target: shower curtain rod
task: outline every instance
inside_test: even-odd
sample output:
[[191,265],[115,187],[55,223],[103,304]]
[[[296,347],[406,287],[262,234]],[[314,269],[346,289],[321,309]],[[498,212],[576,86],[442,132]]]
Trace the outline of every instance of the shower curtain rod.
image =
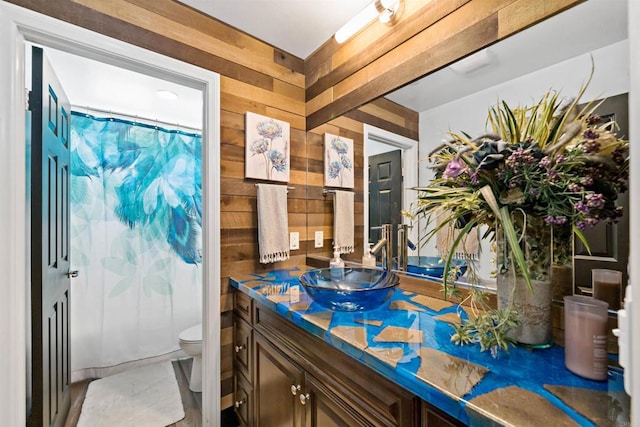
[[71,106],[72,110],[79,112],[88,112],[86,113],[93,112],[107,114],[133,119],[132,121],[148,122],[145,124],[150,124],[165,125],[174,127],[180,130],[187,130],[194,131],[202,133],[202,129],[195,128],[189,126],[181,125],[178,123],[171,123],[164,121],[156,119],[148,118],[115,111],[96,108],[93,107],[76,105],[72,104]]

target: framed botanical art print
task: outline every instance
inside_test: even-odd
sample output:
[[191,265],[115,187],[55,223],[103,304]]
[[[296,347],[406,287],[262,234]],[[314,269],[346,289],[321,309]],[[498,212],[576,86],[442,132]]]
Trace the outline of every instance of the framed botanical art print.
[[351,139],[327,133],[326,132],[324,137],[325,165],[324,178],[325,186],[345,188],[354,188],[354,141]]
[[288,182],[290,177],[290,123],[260,115],[255,113],[247,112],[245,119],[245,177],[273,181]]

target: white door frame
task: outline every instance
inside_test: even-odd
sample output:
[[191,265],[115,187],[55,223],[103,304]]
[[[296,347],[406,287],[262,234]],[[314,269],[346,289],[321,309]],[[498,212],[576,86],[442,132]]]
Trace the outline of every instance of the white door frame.
[[0,269],[3,279],[0,283],[0,337],[4,341],[0,351],[0,412],[2,425],[21,426],[26,425],[26,317],[29,258],[27,251],[27,205],[25,139],[25,42],[32,42],[111,64],[198,89],[203,92],[203,254],[203,423],[206,427],[219,425],[220,415],[220,240],[220,153],[219,149],[220,129],[219,74],[209,71],[5,2],[0,2],[0,110],[0,248]]
[[637,362],[640,356],[640,224],[638,220],[640,216],[640,166],[640,147],[638,143],[640,139],[640,82],[638,78],[640,74],[640,28],[636,25],[640,17],[640,3],[635,0],[628,0],[628,20],[630,67],[629,117],[630,162],[630,171],[629,188],[633,189],[629,194],[630,221],[629,284],[633,286],[634,309],[631,314],[631,323],[633,327],[628,333],[632,343],[627,343],[631,351],[629,361],[635,362],[631,371],[631,379],[630,384],[632,389],[631,410],[632,415],[631,426],[640,426],[640,366]]
[[[402,209],[409,211],[411,203],[416,197],[417,193],[411,189],[418,186],[418,141],[378,128],[368,124],[364,124],[363,151],[364,158],[363,171],[363,193],[364,215],[363,246],[364,250],[368,249],[369,235],[369,179],[368,174],[369,166],[367,144],[368,141],[373,141],[385,144],[402,149],[402,165],[403,185],[404,189],[402,197]],[[408,236],[410,240],[417,244],[418,227],[414,226],[409,232]],[[415,165],[415,167],[406,167],[410,164]]]

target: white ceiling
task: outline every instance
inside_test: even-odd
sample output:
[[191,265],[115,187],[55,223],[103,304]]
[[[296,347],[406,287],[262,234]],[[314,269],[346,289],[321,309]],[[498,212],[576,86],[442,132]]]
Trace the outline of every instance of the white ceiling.
[[[394,101],[416,111],[420,112],[570,58],[586,53],[627,38],[627,0],[591,0],[488,48],[491,64],[466,74],[457,73],[446,67],[387,96]],[[202,95],[199,91],[91,60],[48,49],[47,53],[72,103],[82,108],[88,106],[186,127],[201,128],[202,112]],[[310,52],[322,45],[349,16],[361,10],[370,0],[329,1],[313,0],[188,0],[187,3],[204,9],[215,16],[286,51],[305,57],[304,49]],[[159,89],[168,89],[180,95],[177,101],[160,100],[155,93]],[[328,8],[334,8],[333,20],[328,17],[320,19]],[[303,41],[308,47],[295,47]],[[329,29],[318,30],[328,24]]]
[[305,59],[332,36],[343,25],[352,17],[365,8],[372,0],[181,0],[181,2],[200,10],[205,13],[270,44],[299,57]]
[[416,111],[421,112],[479,91],[533,72],[574,57],[599,49],[627,38],[627,0],[589,0],[492,46],[478,53],[470,62],[484,54],[488,55],[489,64],[465,74],[454,71],[451,67],[446,67],[407,86],[385,97]]

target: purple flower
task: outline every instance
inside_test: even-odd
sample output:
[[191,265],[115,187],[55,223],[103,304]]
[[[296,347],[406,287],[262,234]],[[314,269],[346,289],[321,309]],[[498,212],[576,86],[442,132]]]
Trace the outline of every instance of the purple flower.
[[531,195],[533,197],[538,197],[540,194],[540,190],[537,188],[531,188],[529,191],[529,195]]
[[583,177],[580,182],[582,185],[587,187],[593,185],[594,181],[592,177],[588,176],[584,177]]
[[591,211],[590,210],[589,206],[585,203],[581,201],[578,201],[575,205],[575,207],[576,211],[581,212],[587,214]]
[[599,137],[598,133],[595,132],[589,129],[583,133],[584,138],[594,140],[598,138]]
[[581,191],[581,187],[577,184],[576,183],[572,183],[568,185],[567,190],[571,192],[579,192]]
[[596,193],[594,194],[589,194],[586,196],[587,204],[590,208],[594,208],[598,209],[604,207],[605,203],[604,196],[601,194]]
[[551,161],[550,157],[546,156],[540,160],[539,165],[539,166],[543,168],[547,168],[551,165]]
[[443,173],[443,178],[454,178],[458,176],[464,172],[466,168],[466,164],[461,159],[457,158],[453,158],[448,162],[445,170]]

